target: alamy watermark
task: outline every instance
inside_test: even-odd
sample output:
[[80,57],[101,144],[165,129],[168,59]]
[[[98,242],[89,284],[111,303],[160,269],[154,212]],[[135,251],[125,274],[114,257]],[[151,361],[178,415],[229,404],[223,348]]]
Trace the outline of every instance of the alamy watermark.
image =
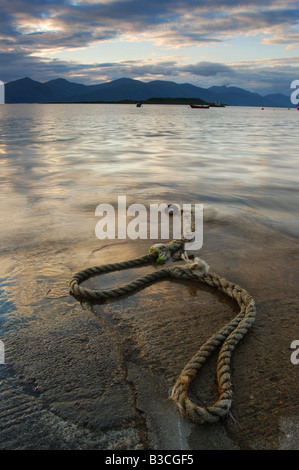
[[290,88],[295,89],[291,94],[291,100],[292,104],[297,105],[298,105],[299,101],[299,80],[295,80],[291,82]]
[[[178,204],[169,204],[164,203],[156,204],[150,204],[149,210],[142,204],[134,203],[127,208],[126,196],[118,196],[118,201],[117,214],[113,205],[106,203],[99,204],[96,208],[95,215],[102,218],[97,222],[95,229],[95,233],[98,239],[102,240],[107,239],[115,239],[117,234],[117,239],[124,239],[128,238],[132,240],[141,239],[148,239],[155,240],[160,239],[165,240],[182,238],[186,240],[185,249],[192,250],[198,250],[202,247],[203,241],[203,204],[195,204],[193,209],[192,204],[183,204],[182,207]],[[170,228],[172,228],[172,235],[170,235]]]
[[0,104],[4,104],[5,102],[5,88],[4,84],[0,79]]
[[1,339],[0,342],[0,365],[3,364],[5,364],[5,350],[4,343]]
[[299,364],[299,340],[294,340],[291,344],[291,349],[295,349],[295,350],[291,355],[291,360],[292,364],[296,365]]

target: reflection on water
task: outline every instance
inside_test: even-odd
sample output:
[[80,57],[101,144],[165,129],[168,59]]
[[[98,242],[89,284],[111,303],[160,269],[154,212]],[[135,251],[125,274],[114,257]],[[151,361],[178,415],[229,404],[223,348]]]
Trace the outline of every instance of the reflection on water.
[[[298,258],[297,239],[299,234],[298,207],[299,198],[297,129],[299,116],[298,111],[283,109],[235,108],[213,109],[204,112],[184,106],[167,106],[151,105],[140,108],[129,105],[52,105],[6,105],[0,107],[0,169],[1,299],[0,333],[19,330],[18,350],[26,354],[21,363],[12,347],[7,347],[7,358],[26,376],[26,367],[31,368],[36,358],[36,336],[54,353],[54,338],[69,338],[86,326],[84,316],[74,310],[75,301],[69,296],[68,283],[73,273],[91,265],[117,261],[146,253],[151,241],[100,242],[95,236],[95,207],[102,202],[117,203],[117,196],[125,194],[128,203],[204,203],[204,240],[203,255],[214,269],[245,287],[262,304],[270,297],[279,303],[272,308],[280,315],[279,305],[298,291]],[[152,320],[148,321],[144,305],[142,323],[136,330],[142,357],[146,358],[150,347],[142,338],[160,333],[161,311],[167,301],[153,307]],[[179,287],[166,285],[142,294],[150,301],[151,292],[158,292],[166,298],[169,292],[175,294]],[[184,323],[187,332],[191,328],[196,337],[197,311],[194,305],[194,318],[185,314]],[[138,323],[138,301],[129,298],[124,308],[133,312],[134,321]],[[186,307],[180,310],[188,311],[190,297],[197,299],[197,292],[192,296],[187,286],[180,298]],[[295,307],[286,305],[293,329],[297,325]],[[163,355],[158,349],[154,349],[151,367],[155,368]],[[168,324],[162,322],[166,337],[172,327],[173,311],[168,314]],[[56,369],[49,363],[46,371],[50,378],[55,377]],[[292,336],[284,344],[284,349],[296,338]],[[109,306],[108,311],[116,312],[122,308]],[[168,362],[175,368],[177,361],[170,357]],[[43,367],[37,379],[43,384]],[[59,385],[54,398],[59,401]],[[279,320],[273,331],[279,331]]]
[[43,215],[47,213],[47,225],[63,223],[70,219],[75,210],[115,199],[116,194],[126,194],[131,202],[147,202],[163,200],[179,202],[203,202],[208,207],[213,207],[228,214],[233,213],[243,217],[256,217],[298,234],[296,210],[298,202],[298,159],[296,142],[298,115],[294,110],[277,109],[239,108],[212,109],[205,113],[182,106],[148,106],[141,109],[128,105],[9,105],[1,108],[0,153],[2,192],[2,217],[7,218],[6,208],[16,223],[10,223],[10,230],[42,220]]
[[118,195],[126,195],[128,204],[135,202],[147,204],[157,202],[204,203],[204,240],[207,236],[209,224],[225,224],[228,232],[243,233],[249,230],[259,233],[262,226],[268,226],[278,231],[299,237],[299,226],[297,214],[298,202],[298,175],[299,165],[296,141],[299,113],[294,110],[227,107],[204,112],[184,106],[146,106],[139,108],[129,105],[71,105],[9,105],[1,107],[0,147],[1,211],[1,249],[6,258],[2,265],[2,277],[11,276],[13,272],[34,278],[42,265],[43,272],[50,265],[60,273],[62,265],[69,265],[67,250],[79,243],[87,248],[78,249],[75,256],[83,263],[95,247],[101,246],[94,233],[96,222],[94,212],[97,205],[103,202],[116,203]]

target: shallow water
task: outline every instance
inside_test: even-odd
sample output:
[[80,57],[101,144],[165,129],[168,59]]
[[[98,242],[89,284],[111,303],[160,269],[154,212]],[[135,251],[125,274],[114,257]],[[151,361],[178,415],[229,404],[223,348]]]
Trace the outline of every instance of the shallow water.
[[[296,142],[299,114],[296,110],[227,107],[218,109],[198,110],[183,106],[148,105],[140,108],[130,105],[23,105],[0,106],[1,260],[0,275],[1,301],[0,334],[6,349],[6,374],[40,391],[42,399],[57,406],[55,413],[65,419],[63,405],[68,399],[60,394],[64,386],[65,357],[79,345],[68,344],[69,352],[60,353],[57,348],[61,341],[82,335],[87,344],[95,324],[68,293],[68,283],[73,273],[91,265],[126,259],[148,252],[151,240],[98,240],[95,235],[97,205],[105,201],[117,205],[117,196],[126,196],[128,204],[137,203],[148,205],[156,202],[204,204],[203,248],[200,253],[214,270],[245,287],[255,298],[262,312],[256,335],[256,350],[259,351],[259,333],[274,309],[275,314],[267,332],[267,342],[260,348],[261,362],[265,361],[270,333],[277,332],[274,342],[281,359],[272,367],[289,371],[280,384],[280,389],[291,390],[290,379],[295,392],[299,387],[294,378],[296,367],[290,366],[289,345],[299,334],[297,317],[298,297],[298,242],[299,162]],[[160,331],[165,329],[164,338],[169,332],[171,345],[177,341],[170,316],[160,323],[169,294],[175,297],[178,287],[167,283],[127,300],[124,305],[125,319],[133,328],[136,347],[145,367],[158,371],[166,364],[166,376],[170,383],[177,373],[177,363],[167,356],[171,352],[166,344],[157,345]],[[197,303],[197,291],[185,286],[179,302],[184,305]],[[137,312],[140,301],[151,302],[152,315],[148,321],[145,312],[139,325]],[[108,306],[104,316],[107,320],[122,315],[122,305]],[[197,332],[193,317],[186,315],[181,329],[192,330],[196,339]],[[44,353],[44,345],[51,355],[57,354],[55,366]],[[84,373],[80,370],[84,377],[79,397],[85,397]],[[92,381],[90,389],[97,393],[97,384]],[[57,361],[61,370],[56,384]],[[153,300],[157,291],[162,300],[157,302]],[[2,438],[2,448],[11,447]],[[189,354],[178,363],[184,366]],[[121,272],[119,279],[124,282],[126,274]],[[268,310],[269,301],[277,303]],[[273,443],[264,444],[265,448],[277,445]],[[203,304],[211,302],[204,295]],[[223,318],[228,316],[224,305]],[[119,331],[126,338],[125,328]],[[149,346],[151,337],[156,346]],[[52,379],[51,392],[47,385]]]

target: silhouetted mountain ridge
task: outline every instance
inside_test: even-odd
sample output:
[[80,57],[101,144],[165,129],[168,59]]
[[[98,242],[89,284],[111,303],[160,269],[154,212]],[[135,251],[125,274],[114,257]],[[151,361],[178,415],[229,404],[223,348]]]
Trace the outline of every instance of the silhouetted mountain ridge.
[[5,84],[5,95],[6,103],[46,103],[61,102],[65,103],[76,102],[92,102],[96,101],[107,102],[116,102],[124,100],[143,101],[152,98],[197,98],[210,103],[218,102],[234,106],[292,107],[289,96],[281,94],[271,94],[264,96],[237,87],[215,86],[204,88],[187,83],[180,84],[170,81],[156,80],[145,82],[128,78],[121,78],[113,81],[92,85],[74,83],[62,78],[55,79],[42,83],[26,77]]

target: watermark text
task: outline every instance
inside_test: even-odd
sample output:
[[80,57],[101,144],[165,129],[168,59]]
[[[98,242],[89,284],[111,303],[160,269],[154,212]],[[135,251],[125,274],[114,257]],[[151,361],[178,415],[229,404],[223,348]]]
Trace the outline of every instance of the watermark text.
[[290,86],[292,89],[296,89],[291,93],[291,100],[292,104],[297,105],[298,105],[299,101],[299,80],[293,80]]
[[299,340],[294,340],[291,344],[291,349],[295,349],[295,350],[291,355],[291,360],[292,364],[296,365],[299,364]]
[[1,339],[0,342],[0,365],[3,364],[5,364],[5,350],[4,343]]
[[[115,239],[117,234],[117,239],[124,239],[128,238],[132,240],[141,239],[147,239],[156,240],[159,238],[163,240],[178,239],[182,237],[186,240],[185,249],[192,250],[198,250],[202,247],[203,241],[203,204],[195,204],[193,209],[192,204],[183,204],[182,209],[178,203],[169,205],[165,203],[157,204],[150,204],[149,210],[142,204],[132,204],[127,208],[126,196],[118,196],[118,205],[116,211],[112,204],[105,203],[99,204],[96,208],[95,213],[100,219],[97,223],[95,229],[96,237],[101,240],[106,239]],[[172,228],[172,235],[170,235],[170,228]]]
[[4,84],[0,79],[0,104],[4,104],[5,102],[5,88]]

